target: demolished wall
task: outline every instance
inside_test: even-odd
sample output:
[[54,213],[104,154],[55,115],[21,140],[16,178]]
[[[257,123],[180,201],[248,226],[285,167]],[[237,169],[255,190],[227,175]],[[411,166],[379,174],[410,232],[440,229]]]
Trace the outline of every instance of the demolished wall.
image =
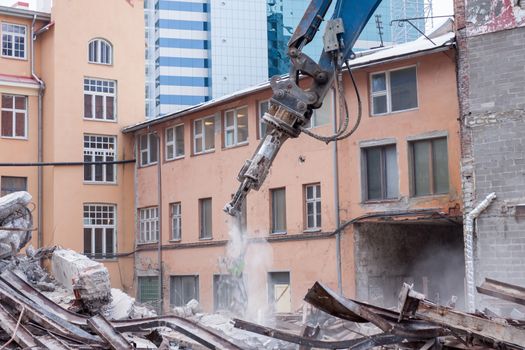
[[356,276],[357,298],[368,302],[386,307],[396,306],[398,301],[399,289],[404,283],[414,284],[415,288],[424,292],[431,300],[445,304],[454,296],[458,297],[458,306],[462,306],[464,298],[463,283],[464,276],[463,270],[457,267],[463,266],[463,252],[462,229],[461,225],[435,224],[361,223],[354,225],[356,268]]
[[[525,221],[521,216],[521,204],[525,203],[525,50],[523,43],[525,28],[524,12],[516,1],[506,0],[489,2],[483,1],[466,0],[456,1],[457,35],[459,56],[458,65],[458,76],[461,111],[462,157],[462,179],[465,213],[470,211],[491,192],[496,192],[497,199],[478,218],[475,225],[474,263],[475,283],[480,284],[485,277],[498,279],[510,283],[525,285]],[[482,309],[489,304],[486,297],[478,298],[475,308]]]

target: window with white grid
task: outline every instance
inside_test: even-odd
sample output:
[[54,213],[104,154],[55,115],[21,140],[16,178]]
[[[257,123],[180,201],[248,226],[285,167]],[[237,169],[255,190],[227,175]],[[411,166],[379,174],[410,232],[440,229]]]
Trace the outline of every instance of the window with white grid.
[[321,188],[320,184],[314,184],[305,186],[306,224],[306,229],[317,229],[321,227]]
[[2,23],[1,29],[2,39],[2,56],[20,59],[26,59],[26,26],[8,23]]
[[92,258],[99,259],[114,258],[116,251],[116,205],[112,204],[94,204],[88,203],[83,206],[84,230],[84,254]]
[[107,41],[103,39],[94,39],[89,42],[88,49],[88,59],[89,63],[107,64],[108,65],[112,64],[112,48],[111,44]]
[[1,97],[1,137],[27,139],[27,96],[8,95],[4,94]]
[[181,238],[181,204],[182,203],[178,202],[177,203],[173,203],[170,205],[171,227],[172,235],[171,239],[174,240],[180,240]]
[[225,147],[231,147],[240,144],[246,143],[248,136],[248,118],[247,107],[237,108],[238,109],[230,110],[225,112],[224,121],[224,141]]
[[[116,160],[116,136],[94,135],[84,135],[84,162],[111,162]],[[93,182],[116,183],[116,164],[84,164],[84,181],[89,182]]]
[[159,237],[159,212],[158,207],[139,208],[139,243],[150,243],[157,242]]
[[116,81],[110,80],[105,80],[89,78],[84,78],[84,118],[87,119],[111,121],[116,121]]
[[171,160],[185,156],[184,155],[184,126],[185,125],[182,124],[166,129],[166,160]]
[[214,150],[215,130],[215,121],[214,116],[196,120],[194,122],[193,134],[194,138],[194,154],[196,154]]

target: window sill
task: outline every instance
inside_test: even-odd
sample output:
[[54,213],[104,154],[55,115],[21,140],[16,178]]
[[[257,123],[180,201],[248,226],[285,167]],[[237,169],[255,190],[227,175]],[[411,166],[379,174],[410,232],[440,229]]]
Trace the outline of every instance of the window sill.
[[4,136],[0,136],[0,138],[4,139],[15,140],[24,141],[28,141],[28,137],[20,137]]
[[321,232],[321,228],[311,228],[303,230],[303,233],[312,233]]
[[145,246],[154,244],[158,244],[158,241],[152,241],[150,242],[138,242],[136,243],[138,247],[139,246]]
[[83,117],[84,122],[85,121],[96,122],[113,123],[118,123],[117,119],[116,118],[112,120],[104,119],[89,118]]
[[87,256],[91,259],[98,262],[117,262],[118,260],[118,258],[117,257],[111,258],[96,258]]
[[1,57],[5,59],[9,59],[19,61],[28,61],[28,58],[26,57],[18,57],[5,55],[1,55]]
[[213,237],[200,238],[199,236],[199,241],[209,241],[213,240]]
[[190,156],[194,157],[197,156],[204,155],[212,153],[216,152],[215,151],[215,149],[209,149],[211,150],[207,150],[202,152],[196,153],[194,153]]
[[113,63],[106,63],[96,62],[88,61],[89,64],[91,64],[105,66],[112,67],[113,65]]
[[447,197],[451,194],[447,193],[437,193],[439,194],[434,194],[416,195],[412,195],[408,198],[413,199],[424,199],[426,198],[433,199],[437,197]]
[[119,184],[116,182],[107,182],[99,181],[101,182],[95,181],[84,181],[83,184],[86,185],[107,185],[116,186]]
[[281,232],[270,232],[270,236],[273,235],[286,235],[287,233],[287,231],[283,231]]
[[221,149],[223,150],[228,150],[242,147],[250,145],[248,141],[245,142],[239,143],[230,146],[226,146]]
[[181,239],[172,239],[167,242],[171,243],[175,243],[173,244],[177,243],[181,243]]
[[400,201],[400,198],[395,198],[391,199],[386,199],[368,200],[362,201],[361,204],[365,205],[370,204],[374,204],[391,203],[395,203]]
[[170,159],[166,158],[165,161],[165,163],[171,162],[173,161],[180,160],[185,158],[185,155],[180,155],[182,156],[178,156]]
[[139,166],[139,168],[147,168],[152,166],[157,165],[158,162],[153,162],[155,163],[150,163],[142,165],[141,163]]
[[401,110],[388,112],[387,113],[375,114],[371,113],[370,116],[371,117],[378,117],[394,115],[407,112],[419,110],[419,106],[413,108]]

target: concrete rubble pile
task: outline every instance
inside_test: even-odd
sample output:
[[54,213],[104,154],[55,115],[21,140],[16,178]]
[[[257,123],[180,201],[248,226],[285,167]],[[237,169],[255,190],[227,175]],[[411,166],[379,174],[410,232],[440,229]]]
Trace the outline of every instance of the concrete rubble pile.
[[31,202],[32,198],[28,192],[21,191],[9,194],[0,198],[0,260],[17,254],[21,248],[25,246],[32,238],[32,215],[28,206]]

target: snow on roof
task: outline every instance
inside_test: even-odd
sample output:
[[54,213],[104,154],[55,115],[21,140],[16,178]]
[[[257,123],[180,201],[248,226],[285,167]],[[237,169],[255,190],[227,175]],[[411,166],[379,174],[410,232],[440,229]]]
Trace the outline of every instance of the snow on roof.
[[[452,30],[453,21],[449,20],[428,35],[433,42],[424,37],[411,42],[373,50],[358,53],[358,57],[348,61],[350,68],[357,68],[374,64],[378,64],[393,59],[425,52],[445,49],[454,44],[454,33]],[[127,133],[136,131],[146,127],[151,126],[211,107],[243,96],[263,90],[269,87],[269,80],[255,86],[249,87],[191,107],[153,119],[147,120],[124,128],[122,132]]]
[[431,41],[423,36],[411,42],[391,46],[379,49],[375,49],[357,53],[357,57],[348,61],[349,66],[352,68],[357,68],[385,62],[386,61],[397,58],[429,51],[439,50],[453,45],[455,36],[452,27],[453,22],[449,20],[437,28],[427,36],[433,41]]

